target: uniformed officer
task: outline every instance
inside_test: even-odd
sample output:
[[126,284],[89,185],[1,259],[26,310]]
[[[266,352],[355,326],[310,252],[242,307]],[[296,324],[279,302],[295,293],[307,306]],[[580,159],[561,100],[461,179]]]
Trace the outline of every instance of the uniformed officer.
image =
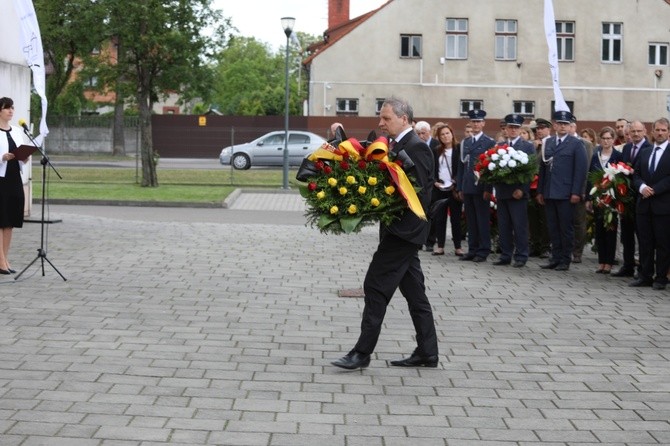
[[468,114],[473,130],[473,136],[465,139],[462,145],[459,168],[462,173],[457,180],[460,198],[464,203],[468,236],[468,253],[461,257],[460,260],[478,262],[485,262],[491,251],[490,220],[490,203],[492,186],[478,183],[474,173],[474,168],[480,154],[495,146],[495,140],[483,133],[486,113],[484,110],[470,110]]

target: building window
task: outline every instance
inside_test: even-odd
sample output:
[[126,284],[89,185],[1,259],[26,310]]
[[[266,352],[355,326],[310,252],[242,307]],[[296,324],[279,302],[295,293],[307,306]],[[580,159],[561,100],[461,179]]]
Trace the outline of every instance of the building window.
[[478,110],[483,109],[483,100],[475,100],[468,99],[460,101],[460,116],[467,116],[469,110]]
[[514,113],[523,115],[529,117],[534,116],[535,105],[534,101],[513,101],[513,109]]
[[[569,109],[571,113],[575,114],[574,109],[574,101],[565,101],[565,102]],[[551,105],[550,114],[552,114],[552,116],[555,109],[555,101],[553,100],[551,101]]]
[[468,19],[446,19],[446,59],[467,59],[468,55]]
[[517,27],[517,20],[496,20],[495,25],[495,60],[516,60]]
[[356,115],[358,114],[358,99],[339,98],[336,100],[337,106],[337,114]]
[[94,89],[98,86],[99,82],[97,77],[95,76],[89,76],[85,82],[84,87],[88,89]]
[[385,100],[385,98],[377,98],[375,101],[375,113],[378,117],[380,114],[380,112],[382,107]]
[[668,65],[668,43],[650,43],[649,46],[648,57],[648,61],[649,65],[662,66]]
[[557,43],[558,55],[558,61],[574,61],[574,52],[575,30],[575,22],[556,22]]
[[622,62],[622,23],[602,23],[602,54],[601,58],[602,62],[608,62],[613,63]]
[[401,58],[421,58],[421,53],[422,35],[401,35]]

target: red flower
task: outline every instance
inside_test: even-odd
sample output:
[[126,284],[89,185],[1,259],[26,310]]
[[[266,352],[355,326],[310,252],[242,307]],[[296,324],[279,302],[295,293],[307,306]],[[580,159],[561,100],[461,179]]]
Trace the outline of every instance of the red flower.
[[627,191],[627,187],[626,184],[622,183],[621,183],[617,185],[617,190],[620,195],[626,195]]
[[607,205],[609,205],[612,201],[612,197],[608,194],[607,194],[603,196],[602,201]]
[[482,161],[482,168],[487,168],[491,161],[488,159],[486,159]]
[[346,150],[342,155],[343,159],[349,159],[350,155],[348,151],[347,153]]
[[479,155],[479,159],[480,161],[484,161],[486,159],[487,155],[486,153],[483,153]]
[[379,166],[379,170],[384,171],[388,169],[387,165],[385,163],[381,162],[380,164],[379,162],[378,168]]
[[360,159],[357,164],[358,168],[363,169],[365,169],[367,167],[367,163],[362,159]]
[[315,162],[315,166],[317,170],[323,170],[325,165],[323,161],[319,160]]
[[318,185],[314,182],[310,182],[308,185],[308,189],[311,191],[312,191],[316,190],[317,186]]
[[616,209],[619,214],[623,214],[625,210],[625,206],[623,202],[617,202],[616,205]]
[[402,161],[397,159],[396,161],[395,159],[395,162],[398,166],[402,168],[403,166],[403,165]]
[[330,167],[331,166],[325,165],[323,169],[324,173],[326,174],[330,174],[332,172],[332,168]]
[[600,184],[601,188],[605,189],[608,188],[611,183],[609,179],[605,177],[604,176]]
[[344,170],[348,170],[350,167],[349,163],[347,161],[343,160],[340,163],[340,167]]

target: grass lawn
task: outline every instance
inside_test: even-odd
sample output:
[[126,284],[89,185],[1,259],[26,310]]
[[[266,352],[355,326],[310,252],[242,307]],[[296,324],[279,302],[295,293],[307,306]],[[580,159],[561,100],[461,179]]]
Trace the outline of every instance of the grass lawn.
[[[84,200],[111,200],[157,202],[221,203],[235,188],[242,187],[276,189],[281,187],[283,178],[281,169],[254,169],[243,171],[208,169],[164,169],[158,168],[158,188],[142,187],[137,183],[135,169],[115,167],[104,168],[96,167],[58,167],[62,180],[51,169],[47,169],[47,196],[51,199]],[[33,164],[33,198],[41,199],[41,166]],[[291,187],[297,189],[298,184],[295,180],[295,168],[289,174],[289,183]]]

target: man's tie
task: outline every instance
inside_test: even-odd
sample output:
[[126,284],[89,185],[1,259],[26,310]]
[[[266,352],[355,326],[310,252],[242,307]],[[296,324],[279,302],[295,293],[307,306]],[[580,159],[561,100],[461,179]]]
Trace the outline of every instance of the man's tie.
[[635,158],[636,158],[638,149],[637,145],[635,145],[632,147],[631,158],[631,162],[634,162]]
[[561,144],[562,141],[559,137],[557,140],[557,144],[556,144],[557,146]]
[[392,152],[396,144],[396,141],[394,139],[389,142],[389,152]]
[[511,139],[507,141],[509,142],[507,143],[509,147],[512,147],[513,146],[513,142]]
[[650,175],[653,175],[655,171],[656,165],[656,157],[657,151],[661,148],[657,146],[658,147],[655,147],[652,155],[649,167],[649,171]]

